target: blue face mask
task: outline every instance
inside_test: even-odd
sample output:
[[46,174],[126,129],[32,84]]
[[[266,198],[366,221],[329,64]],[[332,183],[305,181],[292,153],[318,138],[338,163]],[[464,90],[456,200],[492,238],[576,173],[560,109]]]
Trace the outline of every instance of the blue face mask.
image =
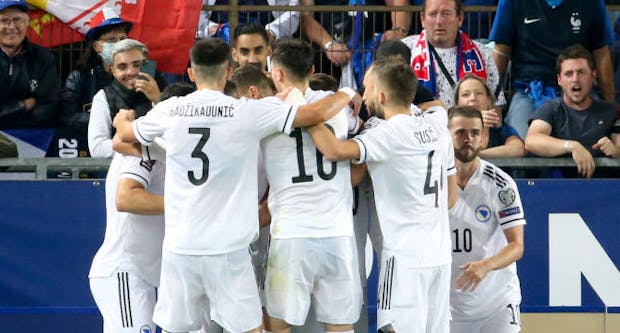
[[554,8],[562,4],[563,0],[546,0],[549,6],[553,8]]
[[109,65],[111,66],[113,62],[112,55],[112,51],[114,47],[115,43],[102,42],[102,52],[99,54],[104,61]]

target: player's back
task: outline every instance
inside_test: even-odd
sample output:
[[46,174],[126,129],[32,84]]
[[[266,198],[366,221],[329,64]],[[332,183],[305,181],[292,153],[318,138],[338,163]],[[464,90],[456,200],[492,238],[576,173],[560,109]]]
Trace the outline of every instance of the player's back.
[[[446,197],[447,185],[445,179],[446,170],[442,155],[444,146],[438,132],[425,117],[411,115],[397,115],[369,130],[367,135],[374,136],[375,140],[366,140],[362,142],[367,146],[368,157],[363,159],[368,160],[368,168],[372,179],[378,216],[384,239],[384,252],[406,254],[409,266],[428,267],[445,264],[450,261],[448,224],[445,218],[447,207],[442,202]],[[372,141],[383,142],[376,146],[370,146]]]
[[[352,201],[349,161],[332,162],[324,158],[313,143],[311,138],[305,129],[295,128],[290,135],[274,134],[264,139],[261,143],[269,185],[269,207],[272,218],[271,223],[272,237],[279,238],[349,236],[353,234]],[[346,139],[348,128],[346,109],[325,123],[339,139]],[[307,102],[314,102],[332,93],[330,92],[308,90],[303,94]]]
[[257,192],[257,159],[260,139],[274,132],[289,130],[295,115],[292,107],[285,107],[274,99],[255,101],[231,98],[218,91],[203,89],[181,98],[172,98],[159,104],[146,116],[136,121],[135,130],[138,138],[145,143],[160,135],[167,142],[166,201],[166,233],[164,244],[166,250],[183,254],[217,254],[238,250],[248,246],[258,233]]

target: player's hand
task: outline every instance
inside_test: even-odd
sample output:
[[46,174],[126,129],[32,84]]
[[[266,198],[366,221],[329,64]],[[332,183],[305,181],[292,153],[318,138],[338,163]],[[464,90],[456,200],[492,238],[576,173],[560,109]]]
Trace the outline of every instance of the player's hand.
[[134,110],[126,109],[119,109],[119,110],[115,116],[112,123],[115,128],[117,128],[120,123],[128,121],[133,121],[135,118],[135,112]]
[[571,151],[573,159],[577,165],[578,172],[582,177],[589,178],[591,177],[595,170],[595,165],[594,160],[590,152],[580,143],[576,141],[571,141]]
[[36,99],[33,97],[31,97],[24,100],[23,101],[24,105],[24,109],[28,112],[32,110],[33,110],[36,105]]
[[593,149],[602,151],[606,156],[611,157],[620,157],[620,147],[616,146],[608,137],[602,137],[602,138],[598,140],[599,141],[592,146]]
[[481,112],[483,120],[483,125],[486,127],[501,127],[501,117],[500,117],[495,109],[491,109],[487,110],[482,110]]
[[338,66],[348,63],[352,57],[352,53],[346,44],[334,41],[329,48],[330,49],[325,50],[326,55],[330,61],[334,64]]
[[463,270],[462,274],[456,279],[456,286],[457,290],[464,291],[474,291],[480,283],[486,276],[490,270],[488,266],[485,261],[475,261],[466,263],[458,267],[459,269]]
[[151,102],[155,103],[159,102],[161,94],[160,90],[156,81],[152,76],[143,72],[138,73],[143,78],[136,79],[135,84],[135,88],[137,92],[142,92]]
[[363,103],[363,99],[359,92],[357,91],[356,90],[355,96],[351,100],[349,104],[350,107],[353,111],[353,116],[355,117],[359,116],[360,111]]

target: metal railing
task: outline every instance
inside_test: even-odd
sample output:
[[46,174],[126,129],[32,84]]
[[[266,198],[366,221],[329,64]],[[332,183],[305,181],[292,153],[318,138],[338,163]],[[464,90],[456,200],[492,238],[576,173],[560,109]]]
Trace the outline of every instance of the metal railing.
[[[31,158],[27,159],[15,158],[0,158],[0,175],[3,173],[33,173],[35,180],[46,180],[50,174],[61,172],[68,173],[67,178],[74,179],[94,179],[88,174],[106,172],[109,166],[111,159],[99,158],[75,158],[71,159],[63,158]],[[576,165],[571,158],[545,158],[532,157],[528,158],[503,158],[489,159],[487,160],[502,168],[513,168],[526,170],[544,168],[560,168],[565,167],[576,168]],[[597,168],[612,168],[617,171],[616,177],[620,178],[620,159],[602,157],[594,159]]]

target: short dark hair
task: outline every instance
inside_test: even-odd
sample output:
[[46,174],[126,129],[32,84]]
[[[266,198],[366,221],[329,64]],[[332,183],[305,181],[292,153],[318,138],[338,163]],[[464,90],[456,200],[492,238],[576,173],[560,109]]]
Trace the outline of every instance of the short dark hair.
[[312,90],[334,91],[335,93],[339,87],[338,81],[331,75],[324,73],[315,73],[311,75],[309,81],[309,85]]
[[196,75],[205,80],[210,79],[216,79],[225,73],[226,65],[231,64],[230,55],[230,48],[222,39],[216,38],[207,38],[198,41],[195,43],[190,52],[191,65]]
[[191,83],[183,82],[176,82],[166,86],[166,87],[161,94],[160,101],[163,101],[171,97],[179,97],[184,96],[193,92],[197,89]]
[[[455,4],[456,13],[457,15],[461,15],[463,11],[463,2],[460,0],[453,0]],[[426,2],[429,0],[424,0],[422,7],[422,12],[425,12],[426,10]]]
[[376,76],[377,84],[381,84],[387,88],[391,97],[393,103],[403,106],[406,105],[410,105],[415,96],[418,84],[417,78],[411,69],[405,62],[388,58],[380,58],[375,61],[370,68],[371,74]]
[[259,68],[256,66],[249,65],[238,68],[233,74],[232,79],[236,84],[237,89],[241,91],[246,91],[251,86],[255,86],[262,90],[270,90],[275,93],[276,89],[272,79],[270,78]]
[[225,84],[224,91],[223,91],[225,95],[236,98],[238,98],[237,87],[237,83],[231,80],[227,80]]
[[448,111],[448,126],[450,126],[452,119],[456,117],[461,117],[474,119],[479,119],[482,125],[483,123],[482,113],[479,110],[472,106],[452,106]]
[[236,45],[237,40],[239,36],[249,34],[257,34],[261,36],[268,45],[269,43],[269,37],[267,32],[264,26],[260,24],[254,22],[243,25],[240,25],[236,27],[233,33],[233,43]]
[[311,72],[313,65],[313,53],[312,48],[309,43],[299,39],[289,38],[283,38],[275,41],[273,52],[271,57],[271,61],[283,67],[293,79],[301,80],[307,77]]
[[411,58],[411,49],[404,43],[400,40],[388,40],[381,43],[380,44],[376,51],[375,58],[376,59],[387,57],[399,56],[405,62],[409,62]]
[[556,60],[556,70],[557,74],[561,74],[561,65],[565,60],[574,59],[584,59],[588,62],[588,66],[593,72],[595,67],[594,59],[592,53],[580,44],[575,44],[568,47],[563,50],[558,56]]
[[476,75],[472,74],[467,74],[461,78],[456,84],[454,87],[454,104],[458,106],[460,88],[463,82],[470,80],[475,80],[481,83],[483,86],[487,95],[491,101],[492,105],[496,104],[495,103],[495,99],[494,96],[486,82],[483,79]]

